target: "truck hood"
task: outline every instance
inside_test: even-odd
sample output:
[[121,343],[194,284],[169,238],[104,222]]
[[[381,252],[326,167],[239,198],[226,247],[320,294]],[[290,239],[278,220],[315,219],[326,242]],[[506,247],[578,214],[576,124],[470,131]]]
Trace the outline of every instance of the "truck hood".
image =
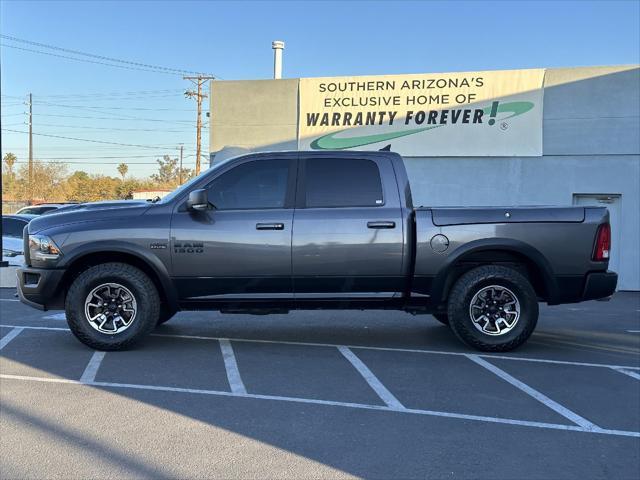
[[102,221],[117,218],[137,216],[141,215],[153,205],[149,202],[140,200],[124,200],[122,201],[114,201],[94,202],[75,205],[71,208],[63,210],[59,212],[40,216],[29,222],[28,229],[30,234],[37,233],[50,228],[83,222],[87,222],[100,220]]

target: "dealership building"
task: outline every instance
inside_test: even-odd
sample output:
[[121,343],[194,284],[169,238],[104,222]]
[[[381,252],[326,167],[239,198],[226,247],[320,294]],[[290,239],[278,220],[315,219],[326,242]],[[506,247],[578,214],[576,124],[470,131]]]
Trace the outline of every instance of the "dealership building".
[[416,205],[430,206],[567,205],[605,205],[611,213],[612,241],[611,269],[619,272],[619,290],[640,290],[640,69],[638,65],[497,71],[243,81],[215,81],[211,83],[210,130],[210,156],[212,164],[244,151],[315,149],[359,149],[376,150],[386,147],[404,156]]

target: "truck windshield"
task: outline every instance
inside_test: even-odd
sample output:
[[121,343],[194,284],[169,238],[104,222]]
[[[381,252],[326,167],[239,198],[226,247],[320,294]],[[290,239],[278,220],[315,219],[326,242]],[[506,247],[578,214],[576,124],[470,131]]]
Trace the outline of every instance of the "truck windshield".
[[161,204],[165,204],[170,202],[184,193],[190,190],[192,186],[196,184],[206,176],[217,170],[228,162],[229,159],[215,165],[212,167],[203,171],[197,176],[192,178],[161,199],[157,203]]

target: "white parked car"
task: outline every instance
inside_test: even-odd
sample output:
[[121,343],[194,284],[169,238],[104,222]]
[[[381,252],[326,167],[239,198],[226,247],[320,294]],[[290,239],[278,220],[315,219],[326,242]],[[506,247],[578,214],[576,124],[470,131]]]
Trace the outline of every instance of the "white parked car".
[[65,207],[69,205],[74,205],[74,202],[70,202],[68,203],[50,203],[34,205],[24,207],[20,209],[16,212],[16,215],[40,215],[51,212],[54,212],[59,209]]
[[11,265],[20,265],[24,264],[24,256],[23,229],[35,215],[30,215],[17,214],[13,215],[2,215],[2,260],[7,262]]

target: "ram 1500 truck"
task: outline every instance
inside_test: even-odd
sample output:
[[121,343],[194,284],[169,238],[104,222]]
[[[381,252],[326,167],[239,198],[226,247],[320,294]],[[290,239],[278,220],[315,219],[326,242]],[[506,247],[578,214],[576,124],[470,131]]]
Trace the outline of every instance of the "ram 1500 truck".
[[280,313],[295,309],[396,309],[416,313],[431,313],[465,343],[483,351],[506,351],[521,345],[533,333],[538,317],[538,301],[555,304],[605,298],[614,293],[618,275],[607,270],[610,246],[609,213],[604,207],[505,207],[415,208],[403,159],[393,152],[260,152],[233,158],[209,169],[159,201],[99,204],[33,219],[24,232],[26,266],[17,270],[20,300],[39,309],[65,309],[68,325],[77,338],[94,349],[120,350],[141,339],[180,310],[215,310],[232,313]]

